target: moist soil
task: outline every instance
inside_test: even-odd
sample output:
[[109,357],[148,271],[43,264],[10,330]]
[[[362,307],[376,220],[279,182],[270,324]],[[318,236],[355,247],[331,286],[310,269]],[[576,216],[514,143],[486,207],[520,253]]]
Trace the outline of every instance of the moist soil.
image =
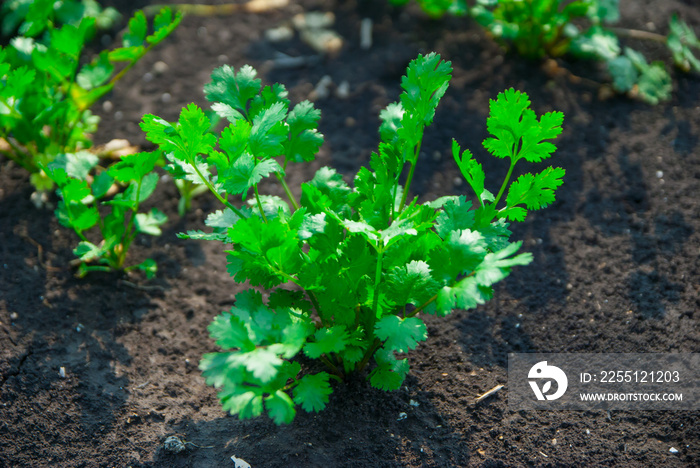
[[[278,427],[265,417],[242,421],[221,411],[214,389],[206,385],[197,367],[201,355],[216,349],[205,328],[215,315],[231,306],[242,287],[229,278],[221,244],[177,239],[176,233],[202,227],[207,213],[220,208],[212,198],[202,195],[183,219],[177,216],[177,192],[166,176],[149,204],[161,207],[170,217],[160,238],[140,238],[129,254],[135,263],[151,256],[159,262],[158,278],[148,281],[138,275],[96,274],[77,280],[69,266],[77,237],[56,222],[49,208],[34,208],[27,174],[3,158],[0,165],[0,467],[228,467],[234,455],[255,467],[428,466],[698,466],[700,462],[700,414],[696,411],[515,411],[508,408],[507,355],[513,352],[600,352],[680,353],[699,352],[700,274],[700,77],[674,72],[674,93],[671,101],[655,106],[601,92],[602,71],[588,63],[526,61],[492,43],[472,21],[457,18],[429,19],[415,7],[395,9],[380,1],[298,1],[268,13],[186,18],[170,39],[146,56],[95,110],[102,118],[97,145],[119,137],[150,150],[138,125],[143,113],[153,113],[172,121],[190,101],[206,107],[202,89],[213,69],[222,64],[256,66],[264,83],[284,82],[294,103],[311,98],[322,112],[321,130],[327,139],[315,163],[289,170],[293,184],[310,179],[318,166],[333,165],[349,182],[378,145],[378,111],[398,98],[400,78],[410,60],[420,52],[436,51],[454,64],[453,80],[426,135],[413,190],[424,200],[468,192],[450,154],[452,137],[475,152],[487,172],[487,188],[497,185],[508,167],[482,149],[489,99],[510,86],[528,93],[538,114],[558,109],[567,115],[553,163],[567,170],[555,204],[512,227],[514,239],[522,239],[535,260],[497,285],[494,299],[484,306],[440,318],[426,316],[429,338],[409,354],[412,370],[401,390],[382,393],[362,379],[336,385],[327,408],[316,415],[300,411],[291,425]],[[338,53],[322,57],[298,38],[270,43],[264,32],[285,23],[297,12],[333,11],[344,45]],[[700,10],[693,1],[622,1],[622,26],[666,33],[666,21],[675,11],[700,34]],[[373,19],[373,45],[368,51],[359,47],[361,19]],[[180,454],[165,450],[164,441],[173,434],[190,443]],[[126,16],[146,3],[112,2]],[[279,61],[281,56],[304,57],[304,64],[289,68]],[[315,88],[325,75],[332,80],[326,97]],[[475,398],[499,384],[506,387],[476,404]],[[100,39],[108,46],[118,34],[115,30]],[[664,55],[652,46],[644,50],[655,57]]]

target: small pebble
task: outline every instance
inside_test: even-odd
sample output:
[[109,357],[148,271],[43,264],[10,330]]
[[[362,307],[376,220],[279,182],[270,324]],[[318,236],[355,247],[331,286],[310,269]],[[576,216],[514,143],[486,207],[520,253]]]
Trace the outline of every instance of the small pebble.
[[680,451],[674,447],[671,447],[669,450],[670,453],[676,454]]
[[663,178],[664,173],[662,173],[664,172],[659,170],[659,171],[656,172],[656,177],[659,179]]
[[169,69],[169,67],[166,62],[161,61],[157,61],[153,66],[153,70],[156,75],[161,75],[167,73]]
[[60,367],[59,370],[59,377],[63,379],[66,378],[66,374],[65,367]]
[[163,93],[160,98],[161,102],[165,103],[169,103],[171,101],[172,97],[169,93]]
[[104,111],[107,112],[111,112],[113,109],[113,103],[110,101],[104,101],[102,105]]
[[152,73],[148,72],[146,72],[143,76],[143,81],[149,83],[147,82],[151,82],[153,80],[154,76]]
[[338,86],[336,90],[336,96],[341,99],[347,99],[350,95],[350,85],[348,81],[342,81]]
[[373,23],[371,18],[364,18],[361,23],[360,34],[360,45],[361,49],[366,50],[370,49],[372,46],[372,33]]
[[13,320],[17,320],[18,318],[18,314],[16,312],[12,312],[11,314],[10,312],[10,319]]

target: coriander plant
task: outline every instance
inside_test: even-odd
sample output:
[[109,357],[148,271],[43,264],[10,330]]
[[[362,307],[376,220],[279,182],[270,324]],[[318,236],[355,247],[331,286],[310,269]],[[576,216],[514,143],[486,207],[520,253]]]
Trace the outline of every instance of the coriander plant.
[[[700,51],[700,41],[692,29],[674,15],[669,21],[669,35],[612,27],[620,19],[619,0],[478,0],[471,8],[465,0],[417,0],[422,9],[432,16],[440,16],[446,13],[457,15],[468,15],[488,31],[490,35],[503,44],[513,46],[518,53],[527,58],[559,57],[567,54],[577,58],[599,61],[605,64],[615,91],[628,94],[651,104],[670,99],[672,88],[671,77],[664,63],[660,61],[648,62],[641,53],[629,47],[622,47],[620,39],[630,38],[661,43],[667,47],[675,66],[685,72],[700,71],[700,60],[694,55]],[[403,5],[409,0],[390,0],[392,4]]]
[[[156,236],[161,234],[160,226],[167,221],[166,215],[155,207],[146,213],[139,212],[139,207],[155,190],[159,177],[153,168],[160,158],[160,154],[156,152],[127,155],[107,169],[97,167],[98,157],[88,152],[75,154],[61,154],[44,171],[59,188],[60,201],[55,215],[62,225],[73,229],[81,240],[74,250],[79,266],[77,276],[82,277],[92,271],[143,270],[149,279],[155,275],[157,268],[155,261],[150,258],[137,265],[125,265],[127,253],[137,234],[142,233]],[[100,243],[90,242],[87,233],[95,228],[99,231]],[[114,185],[126,185],[126,190],[110,197]]]
[[[316,127],[321,114],[307,100],[292,107],[282,84],[262,87],[254,69],[246,65],[237,71],[228,65],[215,70],[205,92],[214,110],[231,123],[219,134],[212,133],[205,113],[193,103],[184,109],[174,124],[149,114],[141,122],[148,138],[165,152],[182,177],[206,185],[223,206],[205,220],[213,232],[189,231],[182,238],[217,240],[228,245],[228,270],[237,282],[254,287],[238,294],[234,307],[215,318],[208,330],[222,351],[205,355],[199,365],[208,383],[217,387],[224,409],[244,419],[266,413],[278,424],[291,422],[299,405],[307,412],[323,410],[332,391],[331,383],[352,374],[365,374],[374,388],[398,390],[409,371],[408,359],[396,354],[408,352],[428,337],[423,314],[444,316],[456,308],[470,309],[492,298],[494,284],[506,277],[514,266],[530,264],[531,254],[518,252],[522,242],[509,242],[508,221],[522,221],[529,212],[553,203],[555,189],[562,183],[563,169],[549,167],[536,174],[524,174],[511,182],[514,167],[521,161],[536,163],[548,158],[556,148],[550,141],[560,133],[564,114],[554,111],[537,118],[525,93],[509,89],[491,101],[487,127],[492,136],[483,142],[490,154],[510,161],[509,170],[496,194],[486,189],[483,167],[454,140],[451,153],[474,192],[475,202],[463,194],[420,203],[409,191],[417,165],[424,131],[431,123],[451,78],[451,64],[433,53],[412,60],[402,81],[401,99],[381,112],[380,144],[368,167],[360,168],[351,187],[333,168],[322,167],[310,181],[301,185],[299,199],[285,181],[291,164],[312,161],[323,140]],[[260,183],[267,178],[279,183],[287,198],[261,194]],[[302,365],[295,357],[301,354],[319,364]],[[239,194],[247,202],[240,207],[233,203]]]
[[43,169],[60,155],[76,155],[91,146],[91,134],[96,130],[99,119],[90,112],[92,105],[109,92],[131,67],[172,32],[181,20],[182,16],[165,7],[150,24],[143,12],[137,12],[130,20],[122,40],[123,46],[110,51],[104,50],[90,62],[85,63],[83,53],[87,43],[96,31],[96,17],[83,16],[77,24],[66,23],[56,27],[52,22],[42,22],[35,19],[54,15],[53,2],[36,1],[29,8],[30,15],[21,28],[26,35],[13,38],[7,47],[0,47],[0,152],[30,172],[33,185],[39,190],[52,189],[53,183]]

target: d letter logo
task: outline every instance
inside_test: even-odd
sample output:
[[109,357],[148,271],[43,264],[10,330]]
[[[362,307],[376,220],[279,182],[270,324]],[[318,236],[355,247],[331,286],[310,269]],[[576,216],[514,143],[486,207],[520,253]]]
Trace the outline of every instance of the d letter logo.
[[[568,379],[565,373],[559,368],[555,366],[551,366],[547,365],[547,361],[541,361],[533,366],[530,370],[528,375],[528,379],[547,379],[541,389],[536,380],[528,380],[538,400],[555,400],[561,397],[566,391],[568,384]],[[552,394],[547,394],[551,389],[553,379],[557,384],[556,392]]]

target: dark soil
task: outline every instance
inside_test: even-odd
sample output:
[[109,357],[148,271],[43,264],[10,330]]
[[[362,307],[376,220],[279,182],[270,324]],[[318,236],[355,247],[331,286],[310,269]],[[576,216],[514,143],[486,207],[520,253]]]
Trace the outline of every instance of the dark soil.
[[[296,182],[310,179],[319,165],[334,165],[349,180],[377,146],[378,112],[398,97],[400,75],[419,52],[437,51],[454,64],[453,80],[424,143],[419,174],[412,188],[426,199],[466,191],[449,152],[453,136],[476,153],[494,186],[506,171],[502,161],[492,161],[482,147],[489,99],[509,86],[528,92],[537,113],[561,109],[567,115],[554,163],[568,171],[556,203],[512,229],[536,261],[514,271],[487,305],[440,319],[428,316],[429,339],[410,354],[412,372],[401,390],[387,393],[373,389],[363,380],[335,386],[327,409],[316,415],[299,412],[293,424],[277,428],[267,417],[243,422],[222,412],[213,388],[206,386],[196,366],[202,354],[216,349],[205,328],[214,316],[230,306],[240,287],[227,275],[221,245],[176,239],[176,233],[201,226],[206,213],[219,208],[213,199],[200,197],[184,220],[177,217],[177,193],[171,183],[161,183],[154,202],[171,217],[161,237],[141,240],[131,251],[133,261],[154,256],[160,268],[157,280],[102,274],[76,280],[68,266],[77,238],[57,223],[49,209],[36,210],[29,200],[32,189],[24,172],[4,159],[0,165],[0,467],[185,467],[229,467],[233,454],[256,467],[291,466],[639,466],[700,466],[700,413],[676,411],[515,412],[507,408],[507,352],[700,352],[700,80],[697,75],[674,74],[674,99],[655,108],[620,96],[600,101],[597,87],[546,72],[545,67],[501,51],[470,21],[451,18],[431,21],[415,8],[393,9],[381,1],[336,1],[304,0],[268,14],[186,18],[178,30],[127,75],[97,112],[103,117],[96,143],[122,138],[149,148],[137,124],[145,112],[175,120],[182,106],[193,101],[205,106],[202,89],[213,69],[222,64],[256,66],[265,83],[286,83],[294,103],[307,98],[324,75],[332,77],[331,92],[347,80],[350,96],[317,98],[326,142],[315,165],[293,168]],[[314,56],[314,52],[297,38],[273,45],[263,33],[303,10],[334,11],[345,45],[339,54],[288,70],[272,65],[277,51],[293,56]],[[694,0],[623,1],[623,26],[666,32],[666,19],[675,11],[700,34],[700,10]],[[359,23],[365,16],[374,20],[374,45],[368,52],[359,48]],[[172,434],[199,445],[177,455],[165,451],[163,443]],[[599,81],[600,72],[588,64],[564,63],[575,74]],[[477,405],[474,398],[500,383],[506,388]],[[115,4],[127,15],[145,2]],[[170,68],[160,75],[153,70],[159,60]]]

